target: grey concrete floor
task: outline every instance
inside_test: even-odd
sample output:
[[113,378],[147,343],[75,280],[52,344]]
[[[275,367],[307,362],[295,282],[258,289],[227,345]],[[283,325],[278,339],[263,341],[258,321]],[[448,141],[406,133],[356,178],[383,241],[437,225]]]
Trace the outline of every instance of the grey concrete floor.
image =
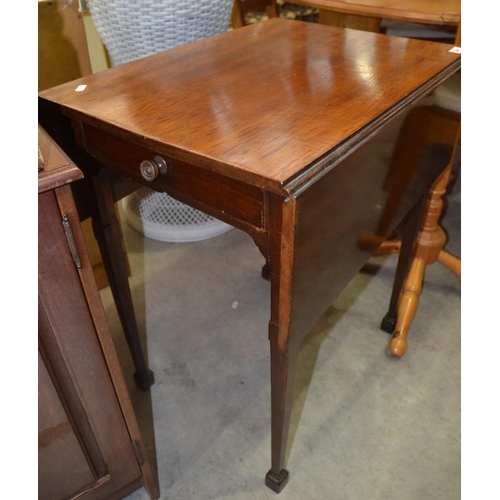
[[[264,477],[270,466],[270,392],[268,331],[270,286],[260,275],[263,259],[250,237],[236,229],[209,240],[184,244],[166,243],[145,238],[123,223],[132,274],[130,280],[139,326],[156,381],[148,394],[134,388],[133,369],[109,289],[101,292],[124,372],[149,455],[158,473],[162,499],[188,500],[231,499],[273,499],[277,495],[264,486]],[[419,308],[410,330],[408,352],[398,361],[385,354],[389,336],[378,328],[388,305],[397,257],[389,256],[371,259],[375,272],[358,274],[305,338],[301,350],[288,465],[291,480],[279,497],[284,500],[332,499],[345,500],[451,500],[460,498],[461,458],[460,438],[461,362],[461,300],[460,279],[438,263],[427,267]],[[460,256],[460,178],[458,174],[449,194],[443,225],[449,235],[448,250]],[[147,500],[144,488],[130,495],[127,500]]]

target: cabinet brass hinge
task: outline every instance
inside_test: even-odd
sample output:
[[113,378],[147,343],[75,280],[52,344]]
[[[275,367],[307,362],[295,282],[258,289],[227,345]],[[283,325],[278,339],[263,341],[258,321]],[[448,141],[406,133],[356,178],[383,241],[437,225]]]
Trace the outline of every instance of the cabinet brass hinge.
[[67,214],[64,214],[63,217],[63,221],[62,221],[64,229],[70,249],[74,262],[78,270],[81,271],[82,267],[80,256],[72,228],[71,223]]
[[136,442],[138,441],[133,440],[132,442],[132,446],[134,450],[134,452],[136,456],[137,462],[138,460],[139,465],[143,465],[144,463],[144,461],[142,453],[138,443]]

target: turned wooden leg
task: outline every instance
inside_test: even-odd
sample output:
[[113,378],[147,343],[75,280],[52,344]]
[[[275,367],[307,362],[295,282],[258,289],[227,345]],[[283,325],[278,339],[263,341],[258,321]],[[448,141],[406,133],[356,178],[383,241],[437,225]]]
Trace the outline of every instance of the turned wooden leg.
[[389,343],[388,348],[390,354],[395,357],[400,358],[405,354],[407,345],[406,338],[417,307],[422,287],[422,283],[426,264],[425,260],[417,257],[413,261],[400,298],[396,325],[394,333]]
[[401,251],[402,243],[398,240],[386,240],[381,243],[379,247],[373,256],[380,256],[390,254],[399,254]]
[[460,277],[461,275],[461,259],[442,249],[438,256],[437,260],[453,272]]
[[297,372],[297,364],[300,345],[289,348],[281,348],[274,339],[271,335],[271,417],[272,425],[271,468],[266,476],[265,483],[269,488],[279,494],[288,482],[289,474],[285,468],[285,463],[291,412],[293,404],[294,389]]
[[98,243],[118,313],[135,367],[134,380],[137,386],[144,391],[148,390],[154,382],[154,373],[147,368],[139,336],[128,279],[126,264],[121,246],[119,222],[115,211],[111,180],[107,172],[103,170],[92,178],[97,203],[97,207],[92,216],[93,229]]
[[398,304],[404,282],[408,273],[413,255],[413,249],[420,225],[425,204],[425,197],[423,197],[412,210],[405,221],[400,247],[398,262],[388,312],[384,317],[381,324],[381,329],[386,332],[392,334],[395,328],[398,315]]
[[396,327],[392,338],[389,343],[389,352],[392,356],[400,358],[405,354],[407,344],[406,338],[417,307],[426,265],[439,261],[446,265],[459,274],[460,270],[459,259],[444,251],[443,248],[447,239],[446,234],[439,224],[439,220],[442,213],[443,203],[442,198],[446,191],[452,167],[453,159],[431,187],[425,206],[425,212],[414,250],[414,257],[398,306]]

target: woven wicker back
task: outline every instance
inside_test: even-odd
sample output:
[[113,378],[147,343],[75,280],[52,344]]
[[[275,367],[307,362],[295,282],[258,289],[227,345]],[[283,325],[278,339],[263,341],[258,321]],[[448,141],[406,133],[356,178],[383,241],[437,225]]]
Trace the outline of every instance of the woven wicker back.
[[[113,65],[118,65],[190,42],[228,31],[234,0],[89,0],[88,4],[97,30],[110,55]],[[215,236],[232,229],[231,226],[172,198],[168,194],[152,191],[148,188],[143,188],[122,200],[123,211],[129,224],[147,237],[163,241],[196,241]]]
[[156,53],[167,49],[226,31],[229,26],[234,0],[88,0],[89,8],[97,30],[110,55],[114,66]]

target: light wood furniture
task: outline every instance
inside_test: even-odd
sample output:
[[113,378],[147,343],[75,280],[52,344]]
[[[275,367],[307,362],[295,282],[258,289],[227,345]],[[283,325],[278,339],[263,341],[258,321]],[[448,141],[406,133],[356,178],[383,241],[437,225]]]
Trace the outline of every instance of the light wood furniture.
[[266,12],[267,16],[270,18],[278,17],[278,9],[275,0],[234,0],[231,22],[233,28],[239,28],[245,26],[245,14],[251,11],[258,10]]
[[[92,68],[84,23],[83,15],[79,10],[79,2],[68,2],[61,0],[38,2],[38,90],[41,91],[76,79],[92,73]],[[108,280],[98,245],[94,236],[90,219],[82,221],[82,228],[93,269],[99,289],[109,286]],[[127,260],[127,269],[130,276],[130,270],[122,236],[124,256]]]
[[78,2],[68,2],[62,0],[38,2],[38,89],[42,90],[92,73],[92,70],[83,20],[78,8]]
[[453,164],[451,161],[447,167],[432,186],[425,208],[424,217],[415,247],[414,254],[409,273],[404,284],[402,292],[397,301],[397,313],[393,317],[389,311],[383,321],[382,328],[392,335],[388,345],[388,351],[393,357],[400,358],[405,354],[407,347],[407,336],[419,302],[426,266],[438,262],[444,265],[460,277],[461,273],[461,264],[460,259],[446,251],[444,247],[447,240],[446,234],[439,224],[443,203],[442,199],[445,194]]
[[144,485],[152,498],[159,498],[157,478],[153,475],[120,367],[90,263],[70,185],[81,180],[83,174],[39,126],[39,145],[44,166],[38,173],[38,260],[39,308],[38,451],[38,498],[42,500],[85,499],[120,499]]
[[[279,18],[234,30],[147,57],[41,93],[39,97],[39,120],[48,131],[77,162],[92,181],[91,185],[77,184],[90,190],[77,197],[83,210],[95,193],[94,216],[107,222],[113,202],[121,194],[110,189],[112,179],[130,180],[167,193],[248,233],[270,265],[271,315],[269,326],[271,369],[271,467],[265,483],[278,493],[289,480],[285,462],[298,354],[303,337],[377,249],[359,246],[359,235],[376,230],[381,208],[391,193],[384,185],[393,149],[407,116],[431,92],[460,68],[460,57],[442,44],[406,40]],[[424,151],[433,161],[419,163],[393,212],[387,233],[402,223],[406,229],[405,245],[412,246],[419,224],[418,209],[433,182],[449,162],[451,152],[426,143]],[[102,229],[109,237],[100,241],[112,253],[117,244],[110,232],[114,220]],[[412,254],[401,253],[399,269],[404,269]],[[168,343],[168,317],[164,340]],[[78,85],[86,85],[85,90],[76,92]]]
[[[403,286],[401,296],[392,295],[388,312],[382,322],[382,329],[392,335],[388,345],[388,351],[393,357],[400,358],[405,354],[407,347],[407,336],[417,309],[422,289],[426,266],[438,262],[444,265],[457,275],[461,277],[461,259],[445,250],[447,236],[440,224],[444,205],[443,198],[445,196],[453,167],[454,156],[460,137],[461,114],[460,109],[460,74],[458,73],[436,91],[435,102],[425,117],[430,140],[453,147],[454,153],[450,162],[431,188],[427,200],[421,225],[415,244],[409,273]],[[376,252],[381,255],[400,251],[401,242],[385,241]],[[454,45],[461,47],[461,24],[460,22]],[[439,97],[442,92],[448,92],[444,99]]]
[[[456,274],[460,276],[461,272],[461,260],[444,249],[448,237],[440,224],[443,207],[443,198],[446,192],[453,166],[455,150],[460,136],[460,113],[441,108],[432,105],[423,110],[413,123],[414,127],[417,120],[426,123],[425,127],[427,134],[424,140],[453,147],[453,155],[446,167],[434,183],[429,191],[416,241],[412,250],[412,260],[406,281],[402,281],[395,286],[391,297],[389,310],[383,319],[381,328],[392,335],[388,345],[388,353],[394,357],[400,358],[405,354],[407,347],[407,336],[418,305],[426,266],[438,262],[446,266]],[[375,255],[384,255],[390,253],[398,253],[402,251],[402,240],[388,239],[381,243]],[[416,165],[411,157],[416,148],[409,148],[401,159],[410,169]],[[403,280],[403,276],[399,275],[396,279]],[[375,240],[371,238],[371,243],[375,245]]]
[[450,27],[457,27],[459,23],[461,10],[461,0],[455,0],[323,0],[297,0],[296,4],[319,8],[319,23],[324,24],[374,32],[379,32],[382,19],[388,19],[398,21],[416,23],[424,25]]
[[[442,198],[445,194],[450,177],[452,165],[450,163],[430,190],[416,246],[413,250],[415,257],[409,271],[408,278],[403,287],[403,276],[407,271],[397,274],[388,312],[382,320],[381,328],[392,335],[388,345],[388,353],[396,358],[402,357],[407,350],[407,335],[417,308],[426,266],[438,261],[450,268],[456,274],[460,275],[460,260],[444,250],[447,239],[446,234],[439,224],[443,203]],[[425,0],[407,0],[395,2],[391,0],[298,0],[300,4],[318,7],[320,11],[319,22],[324,24],[380,33],[382,20],[386,19],[426,26],[455,27],[455,46],[461,47],[461,0],[440,0],[436,2],[429,2]],[[413,116],[413,125],[409,125],[407,134],[412,136],[416,122],[420,122],[418,126],[428,134],[425,140],[448,145],[454,150],[459,139],[460,113],[434,106],[430,111],[420,112],[418,117]],[[382,243],[376,254],[399,253],[402,249],[400,241],[389,239]],[[412,148],[418,142],[413,138],[408,140],[406,146],[400,145],[401,160],[408,164],[417,161],[418,156],[410,160]],[[377,237],[365,238],[365,243],[376,244]],[[383,216],[380,222],[379,233],[385,229],[385,221]],[[392,208],[387,206],[386,213],[390,216]],[[416,29],[414,38],[418,38],[420,34]],[[404,178],[399,177],[399,182],[407,182]],[[427,125],[421,125],[427,119]],[[411,32],[411,27],[405,31]]]
[[[418,161],[422,144],[428,141],[453,148],[453,155],[449,163],[430,189],[422,218],[420,229],[413,250],[413,258],[406,281],[402,282],[402,274],[396,277],[397,282],[393,290],[388,312],[382,320],[381,329],[392,335],[388,345],[388,353],[395,358],[400,358],[405,354],[407,347],[407,338],[418,304],[422,289],[426,266],[438,262],[444,265],[457,275],[461,276],[461,260],[444,249],[447,239],[446,233],[440,225],[443,209],[443,198],[446,193],[452,170],[456,148],[460,139],[460,125],[461,121],[460,104],[460,71],[435,91],[428,106],[420,108],[413,115],[394,155],[398,163],[404,163],[409,171],[414,170]],[[377,251],[376,255],[402,252],[402,242],[391,238],[382,242]],[[461,22],[459,22],[455,43],[456,48],[461,46]],[[382,232],[387,222],[386,217],[382,216],[378,233]],[[415,130],[425,131],[425,136],[415,137]],[[392,207],[387,205],[385,213],[390,215]],[[375,244],[375,240],[369,237],[366,241]],[[408,182],[405,178],[400,178],[400,182]],[[396,203],[398,199],[388,202]],[[400,288],[402,293],[398,295]]]

